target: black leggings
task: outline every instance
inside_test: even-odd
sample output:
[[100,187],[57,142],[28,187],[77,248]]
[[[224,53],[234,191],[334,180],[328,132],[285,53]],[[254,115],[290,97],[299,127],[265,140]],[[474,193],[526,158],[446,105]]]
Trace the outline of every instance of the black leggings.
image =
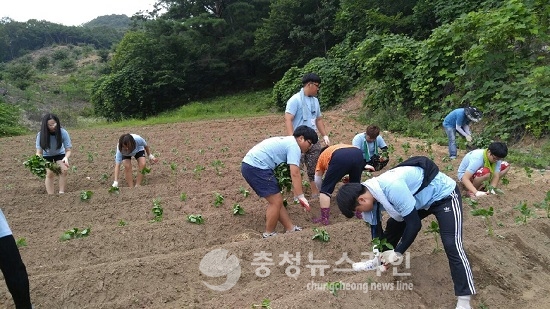
[[7,287],[11,294],[15,304],[16,309],[32,309],[30,298],[29,284],[28,275],[25,266],[22,260],[14,238],[11,234],[10,235],[0,238],[0,268],[4,276]]

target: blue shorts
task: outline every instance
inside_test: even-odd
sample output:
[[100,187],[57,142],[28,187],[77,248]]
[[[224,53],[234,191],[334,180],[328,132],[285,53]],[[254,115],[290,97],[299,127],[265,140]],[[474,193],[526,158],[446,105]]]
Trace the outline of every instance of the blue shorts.
[[250,165],[246,163],[242,162],[241,167],[241,172],[243,176],[247,182],[256,193],[260,197],[264,198],[281,192],[281,188],[279,186],[273,170],[269,169],[261,169]]

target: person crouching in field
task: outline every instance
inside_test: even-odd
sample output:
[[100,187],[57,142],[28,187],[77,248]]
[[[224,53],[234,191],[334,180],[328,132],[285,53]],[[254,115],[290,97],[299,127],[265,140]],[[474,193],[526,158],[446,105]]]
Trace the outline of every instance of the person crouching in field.
[[[320,223],[324,225],[330,224],[329,220],[330,208],[330,202],[331,196],[334,191],[336,185],[344,175],[349,174],[349,182],[356,183],[360,183],[363,169],[368,169],[374,172],[374,167],[367,165],[361,150],[353,145],[339,144],[322,148],[316,167],[315,176],[315,182],[320,191],[320,205],[321,217],[312,219],[313,223]],[[357,218],[361,218],[361,213],[356,213]]]
[[[352,218],[355,211],[362,211],[363,219],[371,225],[371,237],[385,238],[395,249],[382,252],[381,259],[385,266],[397,262],[413,242],[421,229],[421,220],[431,214],[435,215],[440,229],[440,233],[444,249],[448,259],[456,297],[458,296],[456,309],[470,309],[470,299],[475,293],[472,271],[462,243],[462,232],[463,228],[462,213],[462,200],[457,184],[453,179],[442,173],[434,162],[426,157],[418,156],[409,159],[377,177],[372,178],[362,183],[352,183],[344,184],[339,190],[337,196],[337,204],[342,213],[348,218]],[[382,230],[381,210],[385,210],[390,216],[386,223],[386,229]]]
[[[468,191],[469,197],[475,197],[484,196],[488,194],[497,194],[494,190],[498,184],[500,179],[506,175],[510,168],[510,164],[502,160],[508,155],[508,150],[506,144],[499,142],[494,142],[489,145],[487,149],[476,149],[466,154],[458,168],[458,179]],[[487,181],[492,188],[486,188]]]
[[122,163],[124,167],[124,173],[127,184],[130,188],[134,187],[131,158],[133,157],[137,160],[138,166],[138,172],[136,178],[135,186],[140,186],[143,179],[143,175],[142,171],[146,168],[146,155],[149,159],[150,163],[155,163],[159,160],[151,153],[150,148],[144,138],[136,134],[124,134],[120,136],[115,156],[115,163],[113,187],[118,187],[118,180],[120,168],[120,164]]
[[278,221],[284,226],[286,232],[300,231],[302,228],[294,225],[291,220],[287,211],[283,204],[283,198],[279,184],[274,172],[277,166],[282,163],[287,163],[289,166],[292,185],[294,195],[306,209],[309,209],[309,204],[303,193],[301,172],[299,167],[302,154],[310,150],[312,146],[318,142],[318,136],[314,129],[304,125],[297,127],[294,131],[292,136],[281,136],[268,138],[257,144],[246,154],[242,161],[241,168],[241,172],[246,181],[259,196],[266,199],[268,203],[266,214],[266,221],[265,232],[261,235],[265,238],[277,235],[275,229]]
[[[71,150],[72,146],[69,134],[61,125],[59,118],[53,114],[49,113],[43,116],[41,124],[41,129],[36,138],[36,155],[41,156],[48,161],[57,163],[61,167],[61,171],[59,175],[59,194],[63,194],[66,190],[67,178],[67,172],[69,165],[69,161],[68,160],[71,154]],[[54,194],[54,189],[55,173],[50,169],[46,169],[45,186],[48,194]]]

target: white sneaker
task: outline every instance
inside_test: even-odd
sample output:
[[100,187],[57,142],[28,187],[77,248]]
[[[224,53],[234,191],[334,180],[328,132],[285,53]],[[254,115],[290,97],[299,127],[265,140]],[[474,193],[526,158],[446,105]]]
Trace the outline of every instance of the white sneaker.
[[303,228],[298,226],[294,226],[291,230],[287,230],[286,233],[300,231],[304,230],[303,229]]
[[276,232],[272,232],[270,233],[264,232],[262,235],[262,236],[264,239],[267,238],[274,236],[278,235],[277,234]]

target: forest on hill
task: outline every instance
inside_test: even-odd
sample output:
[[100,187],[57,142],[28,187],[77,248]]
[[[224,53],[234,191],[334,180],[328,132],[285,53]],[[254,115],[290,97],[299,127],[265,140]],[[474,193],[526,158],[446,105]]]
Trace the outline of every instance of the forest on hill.
[[[539,138],[550,133],[550,75],[548,42],[550,10],[543,0],[486,0],[417,1],[288,0],[218,1],[160,0],[153,11],[133,16],[129,29],[102,27],[66,27],[41,21],[22,23],[6,20],[0,21],[0,87],[25,89],[32,86],[41,65],[48,69],[43,60],[25,57],[26,53],[46,46],[63,44],[92,47],[103,51],[104,65],[95,68],[94,76],[84,79],[81,94],[87,102],[91,102],[94,114],[113,121],[129,118],[145,118],[186,104],[193,100],[257,89],[273,88],[272,105],[280,109],[291,94],[299,88],[301,74],[312,71],[322,76],[323,86],[319,99],[325,108],[336,105],[351,92],[366,91],[364,105],[375,113],[397,111],[403,115],[421,115],[437,124],[449,109],[472,104],[482,110],[489,121],[485,129],[494,138],[513,140],[526,134]],[[78,79],[79,70],[65,70],[73,79]]]

